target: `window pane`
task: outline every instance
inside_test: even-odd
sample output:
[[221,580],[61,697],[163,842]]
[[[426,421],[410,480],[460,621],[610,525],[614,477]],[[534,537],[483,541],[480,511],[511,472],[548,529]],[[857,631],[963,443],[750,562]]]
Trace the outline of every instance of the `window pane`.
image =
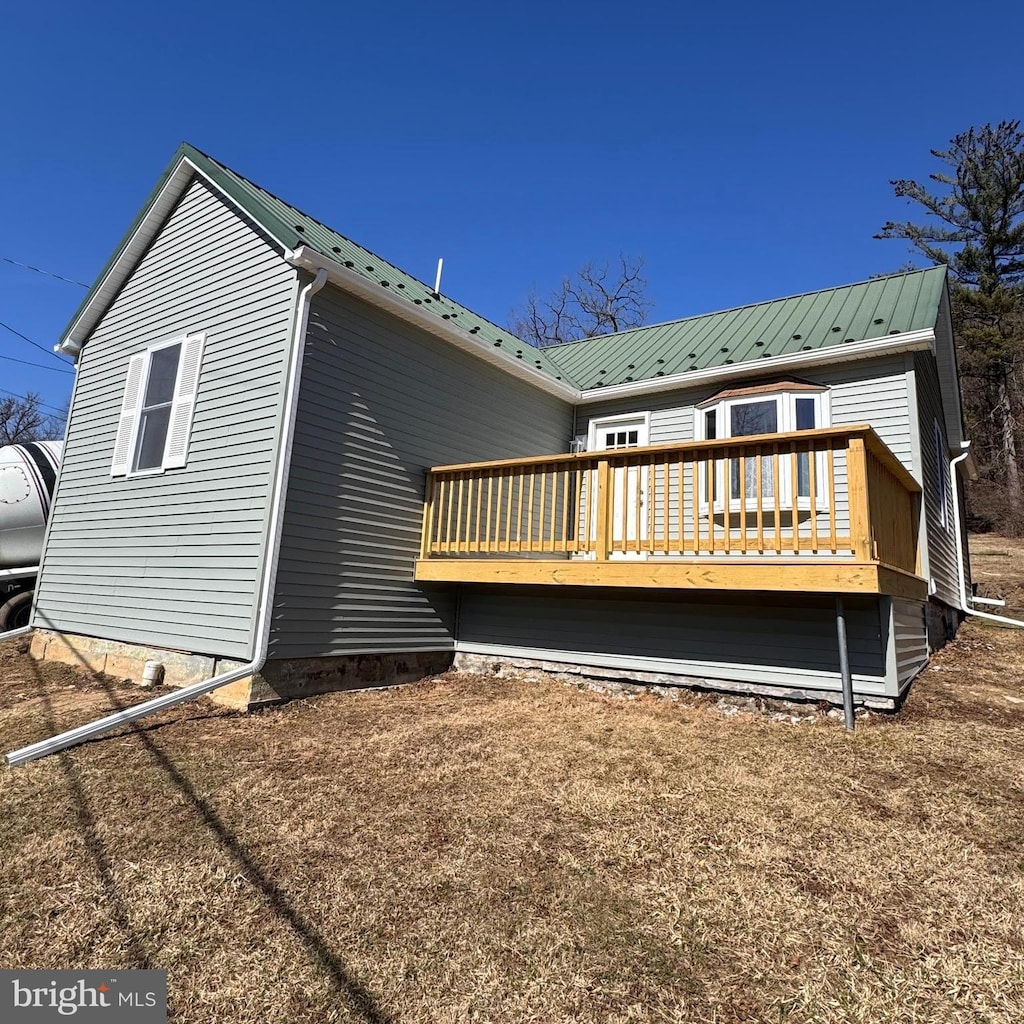
[[[744,480],[743,498],[755,501],[758,494],[758,483],[757,479],[758,465],[758,457],[747,457],[744,461],[745,482]],[[762,499],[774,499],[774,487],[773,466],[771,456],[762,456],[760,460],[761,464],[761,485],[760,490]],[[732,459],[730,472],[731,482],[731,495],[734,500],[740,498],[740,459]]]
[[[810,482],[809,453],[803,452],[797,454],[797,470],[798,480],[797,493],[798,497],[810,497]],[[816,482],[816,487],[820,489],[820,483]]]
[[172,401],[181,345],[175,345],[152,352],[144,406],[148,407]]
[[709,440],[713,440],[717,438],[717,410],[710,410],[705,413],[705,438]]
[[628,435],[628,444],[633,445],[638,445],[638,431],[630,431]]
[[815,429],[816,425],[815,418],[815,403],[814,399],[797,398],[796,401],[796,430],[802,430]]
[[615,444],[615,433],[606,433],[605,444],[607,448],[612,448]]
[[747,403],[734,405],[730,408],[731,424],[731,432],[733,437],[778,432],[777,402],[771,401]]
[[163,460],[171,407],[167,405],[144,413],[142,412],[135,469],[140,470],[160,468]]

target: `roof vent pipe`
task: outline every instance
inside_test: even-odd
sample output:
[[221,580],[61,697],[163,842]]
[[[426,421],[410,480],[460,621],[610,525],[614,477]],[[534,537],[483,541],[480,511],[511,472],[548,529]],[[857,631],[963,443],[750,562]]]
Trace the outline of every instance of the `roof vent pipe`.
[[433,295],[438,298],[440,297],[440,289],[443,265],[443,258],[439,258],[438,261]]

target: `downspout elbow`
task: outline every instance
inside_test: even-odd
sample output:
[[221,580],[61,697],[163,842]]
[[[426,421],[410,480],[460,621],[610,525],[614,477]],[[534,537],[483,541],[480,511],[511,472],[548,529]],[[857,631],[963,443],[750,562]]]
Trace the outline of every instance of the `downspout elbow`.
[[962,524],[960,513],[960,499],[958,466],[970,457],[970,441],[964,441],[961,446],[963,450],[962,454],[951,460],[949,464],[950,480],[953,498],[953,510],[955,529],[957,562],[962,609],[965,614],[1013,628],[1024,628],[1024,621],[980,611],[972,607],[972,598],[968,591],[963,553],[964,539],[961,534]]

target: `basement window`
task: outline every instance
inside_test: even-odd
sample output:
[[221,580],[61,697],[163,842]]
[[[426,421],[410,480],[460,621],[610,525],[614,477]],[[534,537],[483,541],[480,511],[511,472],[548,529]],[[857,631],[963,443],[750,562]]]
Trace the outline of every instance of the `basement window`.
[[191,334],[156,344],[129,359],[120,417],[111,466],[111,476],[130,476],[156,474],[186,465],[205,336],[201,334]]

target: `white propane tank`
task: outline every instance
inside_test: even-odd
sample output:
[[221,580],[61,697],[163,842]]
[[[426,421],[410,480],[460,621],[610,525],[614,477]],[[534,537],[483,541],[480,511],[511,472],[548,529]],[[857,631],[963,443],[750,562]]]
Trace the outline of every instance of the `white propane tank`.
[[40,562],[45,526],[50,510],[63,445],[62,441],[40,441],[0,447],[0,569],[34,566]]

